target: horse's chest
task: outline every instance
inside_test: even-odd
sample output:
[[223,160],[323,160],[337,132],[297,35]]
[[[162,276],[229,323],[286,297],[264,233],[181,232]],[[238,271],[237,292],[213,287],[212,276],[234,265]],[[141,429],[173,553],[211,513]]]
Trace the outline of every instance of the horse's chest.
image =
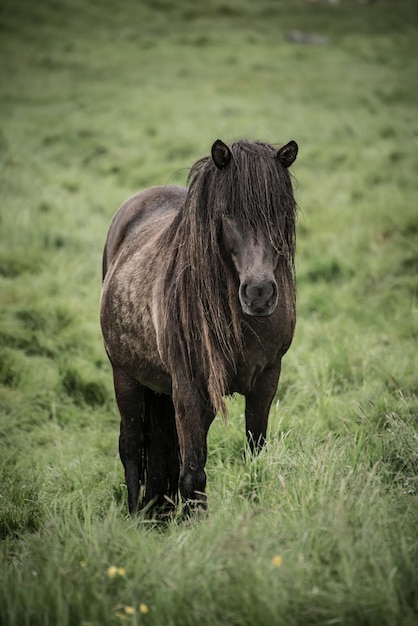
[[281,359],[289,347],[292,340],[294,329],[294,317],[290,314],[283,317],[283,311],[279,311],[270,318],[262,318],[250,324],[246,324],[243,329],[244,340],[243,345],[243,352],[238,360],[235,372],[231,373],[230,382],[230,393],[237,392],[245,395],[251,391],[259,377],[267,370],[280,370]]
[[251,346],[246,345],[242,354],[237,361],[234,369],[230,369],[227,388],[228,394],[239,393],[245,396],[253,388],[255,381],[261,372],[272,362],[274,362],[274,353],[251,349]]

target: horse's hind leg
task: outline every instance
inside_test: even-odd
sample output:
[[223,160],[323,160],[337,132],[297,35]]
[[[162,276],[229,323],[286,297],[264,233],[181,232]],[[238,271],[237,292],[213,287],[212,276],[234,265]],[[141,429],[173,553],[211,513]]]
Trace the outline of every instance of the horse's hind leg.
[[169,513],[174,507],[177,500],[180,465],[178,440],[176,428],[173,402],[170,396],[159,394],[146,388],[145,393],[145,418],[147,425],[147,442],[146,491],[144,499],[144,505],[149,503],[161,514]]
[[113,366],[113,374],[116,399],[121,419],[120,426],[119,449],[120,457],[124,467],[128,496],[128,505],[130,514],[137,512],[141,485],[144,480],[144,463],[145,445],[143,427],[143,417],[144,387],[118,367]]

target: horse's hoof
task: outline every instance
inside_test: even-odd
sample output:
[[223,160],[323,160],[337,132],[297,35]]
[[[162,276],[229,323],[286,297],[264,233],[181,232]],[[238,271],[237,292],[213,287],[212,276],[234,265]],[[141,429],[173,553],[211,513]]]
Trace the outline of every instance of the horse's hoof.
[[207,505],[206,500],[190,500],[185,502],[183,506],[183,516],[184,520],[195,521],[200,521],[206,518],[208,514]]

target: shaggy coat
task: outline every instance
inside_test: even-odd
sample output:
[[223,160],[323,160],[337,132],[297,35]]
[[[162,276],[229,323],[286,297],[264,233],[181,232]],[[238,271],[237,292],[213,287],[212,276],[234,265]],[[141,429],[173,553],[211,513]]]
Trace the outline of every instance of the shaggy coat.
[[216,412],[226,413],[224,397],[237,391],[246,397],[246,431],[251,450],[264,444],[270,406],[277,388],[282,358],[292,342],[295,324],[295,291],[294,274],[296,205],[287,167],[296,159],[297,145],[291,142],[279,150],[266,143],[239,141],[229,147],[219,140],[212,147],[212,155],[199,160],[191,169],[187,188],[155,187],[138,193],[122,205],[111,222],[103,257],[103,286],[101,304],[101,323],[106,349],[113,367],[116,397],[121,415],[120,452],[125,471],[130,511],[135,511],[139,504],[175,502],[179,486],[184,501],[205,506],[206,435]]

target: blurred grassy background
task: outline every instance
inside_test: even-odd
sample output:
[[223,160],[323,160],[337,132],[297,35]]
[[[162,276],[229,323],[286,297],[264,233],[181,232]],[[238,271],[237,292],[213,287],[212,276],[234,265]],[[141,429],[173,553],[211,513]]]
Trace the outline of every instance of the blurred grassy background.
[[[409,0],[335,3],[294,0],[123,1],[3,0],[0,10],[0,376],[0,509],[1,563],[0,622],[6,624],[196,624],[415,624],[417,617],[417,492],[418,182],[418,4]],[[294,168],[296,194],[301,210],[298,226],[298,325],[294,343],[284,362],[282,381],[272,412],[268,447],[257,460],[244,463],[243,402],[232,399],[230,424],[215,423],[210,434],[208,467],[209,519],[190,527],[175,520],[163,530],[125,519],[126,495],[117,451],[118,419],[98,322],[102,249],[110,218],[125,198],[146,185],[185,183],[189,167],[220,137],[226,142],[241,137],[283,143],[295,138],[301,150]],[[296,42],[300,34],[321,36],[318,44]],[[106,572],[114,564],[126,571],[112,578]]]

